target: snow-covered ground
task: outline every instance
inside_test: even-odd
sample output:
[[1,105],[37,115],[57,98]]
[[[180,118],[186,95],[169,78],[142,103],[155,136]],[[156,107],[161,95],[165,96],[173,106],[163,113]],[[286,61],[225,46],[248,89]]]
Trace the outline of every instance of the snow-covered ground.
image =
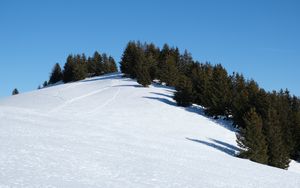
[[213,120],[201,115],[201,110],[195,107],[187,108],[177,107],[172,98],[173,90],[163,86],[153,85],[148,88],[139,87],[136,82],[127,78],[122,78],[120,74],[113,74],[100,77],[87,79],[83,81],[55,86],[10,97],[0,100],[0,187],[139,187],[256,187],[295,187],[300,188],[300,178],[299,163],[291,162],[292,168],[288,171],[274,168],[237,158],[233,156],[237,150],[234,131],[224,122]]

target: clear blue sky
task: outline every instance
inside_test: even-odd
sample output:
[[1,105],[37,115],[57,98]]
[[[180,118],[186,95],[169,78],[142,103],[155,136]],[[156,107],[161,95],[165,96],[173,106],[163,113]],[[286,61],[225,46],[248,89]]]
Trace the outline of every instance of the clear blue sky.
[[202,0],[153,0],[149,1],[137,0],[110,0],[104,1],[80,0],[47,0],[43,1],[37,0],[0,0],[0,97],[9,96],[15,86],[22,92],[33,90],[45,80],[47,80],[54,63],[58,62],[63,65],[68,54],[85,52],[89,56],[96,50],[110,54],[119,61],[126,43],[130,40],[139,40],[154,43],[161,46],[165,43],[184,49],[188,49],[196,60],[223,64],[229,72],[235,71],[243,73],[247,78],[253,78],[264,88],[270,90],[284,88],[290,89],[291,93],[300,96],[300,35],[300,1],[283,0],[279,1],[273,0]]

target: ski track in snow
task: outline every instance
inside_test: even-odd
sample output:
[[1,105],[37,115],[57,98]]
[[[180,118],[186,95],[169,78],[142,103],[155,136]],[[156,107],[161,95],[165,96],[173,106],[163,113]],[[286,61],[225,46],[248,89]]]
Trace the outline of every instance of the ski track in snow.
[[216,121],[204,116],[200,108],[196,107],[187,108],[177,107],[171,95],[174,90],[165,86],[153,85],[148,88],[138,87],[135,81],[121,77],[121,74],[110,74],[77,82],[54,86],[0,100],[0,187],[119,187],[179,187],[251,187],[256,188],[261,187],[280,188],[284,187],[295,188],[300,188],[300,164],[293,161],[289,171],[279,169],[251,162],[233,156],[238,150],[235,139],[235,133],[231,126],[224,121]]
[[88,97],[99,93],[110,88],[111,87],[106,87],[99,89],[95,91],[88,93],[84,95],[79,96],[65,101],[63,104],[53,109],[48,113],[50,114],[55,113],[60,110],[67,106],[68,105],[75,102]]

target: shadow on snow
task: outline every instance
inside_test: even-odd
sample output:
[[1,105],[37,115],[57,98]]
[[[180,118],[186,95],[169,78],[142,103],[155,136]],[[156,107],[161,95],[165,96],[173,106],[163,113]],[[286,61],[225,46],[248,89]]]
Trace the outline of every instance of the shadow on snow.
[[[215,119],[205,114],[204,108],[196,105],[193,105],[189,107],[180,107],[182,108],[189,112],[195,113],[205,117],[209,119],[208,120],[218,124],[219,125],[220,125],[228,130],[233,131],[231,132],[235,132],[238,130],[232,125],[232,121],[221,119]],[[178,107],[177,103],[173,100],[173,96],[168,94],[159,93],[155,92],[150,92],[150,93],[158,96],[159,97],[153,96],[155,97],[142,97],[145,98],[155,100],[162,102],[169,105],[176,106]]]
[[213,139],[208,139],[213,142],[208,142],[203,140],[188,138],[186,138],[187,140],[202,144],[213,148],[227,154],[231,156],[234,156],[240,151],[239,148],[233,145],[229,144],[228,143]]

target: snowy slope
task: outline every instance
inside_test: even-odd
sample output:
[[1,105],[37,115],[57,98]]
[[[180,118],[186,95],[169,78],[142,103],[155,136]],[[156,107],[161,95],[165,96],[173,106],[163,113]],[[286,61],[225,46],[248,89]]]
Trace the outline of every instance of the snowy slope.
[[200,114],[201,110],[194,107],[185,109],[177,106],[171,98],[173,93],[172,89],[156,85],[145,88],[139,87],[136,82],[126,78],[122,78],[120,74],[113,74],[68,84],[60,85],[14,96],[0,100],[0,187],[169,187],[296,187],[300,187],[300,174],[295,172],[283,170],[262,165],[234,157],[233,154],[237,151],[234,132],[228,128],[224,122],[216,122]]

